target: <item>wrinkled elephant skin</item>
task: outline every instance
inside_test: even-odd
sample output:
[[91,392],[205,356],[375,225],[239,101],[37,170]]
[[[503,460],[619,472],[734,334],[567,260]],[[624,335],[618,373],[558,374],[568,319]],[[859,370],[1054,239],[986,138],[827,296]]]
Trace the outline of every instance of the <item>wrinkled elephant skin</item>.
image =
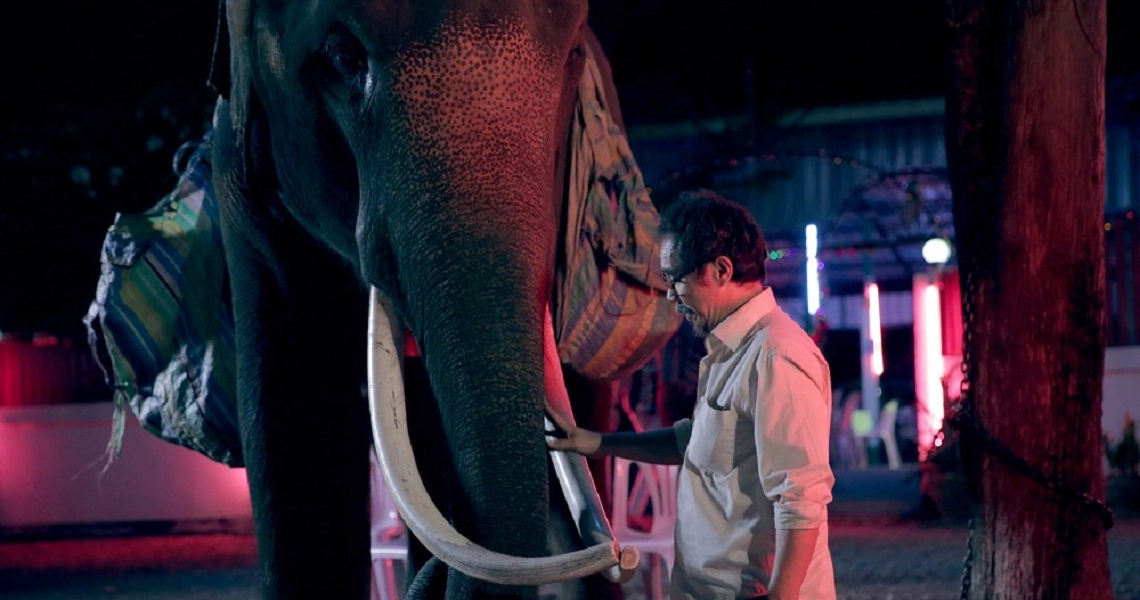
[[[584,0],[437,2],[230,0],[227,7],[232,57],[230,94],[219,110],[214,160],[237,323],[239,408],[266,598],[366,598],[368,582],[368,409],[361,397],[367,286],[383,291],[418,342],[443,427],[439,444],[455,466],[449,514],[459,532],[490,550],[517,556],[545,556],[549,506],[543,426],[543,312],[550,294],[561,190],[556,173],[582,64],[582,43],[590,43]],[[534,596],[534,589],[492,585],[452,571],[441,577],[449,598]]]

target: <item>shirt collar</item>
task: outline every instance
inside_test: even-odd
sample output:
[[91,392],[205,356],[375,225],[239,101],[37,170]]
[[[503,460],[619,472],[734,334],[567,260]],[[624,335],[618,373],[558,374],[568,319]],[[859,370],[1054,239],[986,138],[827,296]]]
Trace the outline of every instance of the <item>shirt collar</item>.
[[[754,328],[758,322],[776,307],[776,302],[772,290],[769,286],[761,291],[738,308],[713,329],[710,336],[710,341],[714,339],[727,347],[730,351],[735,352],[745,338]],[[707,349],[712,350],[711,346]]]

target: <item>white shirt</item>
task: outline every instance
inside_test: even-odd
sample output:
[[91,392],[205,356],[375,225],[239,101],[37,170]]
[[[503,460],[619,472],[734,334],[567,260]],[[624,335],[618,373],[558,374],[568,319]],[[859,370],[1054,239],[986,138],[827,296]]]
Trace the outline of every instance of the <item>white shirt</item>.
[[831,403],[829,367],[813,341],[776,303],[770,289],[763,290],[719,324],[706,341],[709,354],[701,361],[697,400],[692,420],[675,425],[680,444],[692,428],[678,482],[678,508],[671,599],[747,599],[766,594],[775,560],[775,529],[819,529],[817,545],[801,591],[801,600],[835,600],[836,594],[828,543],[827,510],[834,478],[828,462]]

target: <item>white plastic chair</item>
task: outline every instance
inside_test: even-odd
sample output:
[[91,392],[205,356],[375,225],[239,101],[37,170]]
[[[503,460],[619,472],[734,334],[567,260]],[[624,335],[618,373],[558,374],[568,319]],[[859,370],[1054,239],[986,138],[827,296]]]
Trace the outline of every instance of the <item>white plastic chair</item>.
[[370,450],[371,510],[371,522],[372,600],[398,600],[401,596],[394,566],[395,561],[406,561],[408,542],[405,526],[398,513],[396,506],[387,489],[374,452]]
[[[677,513],[677,480],[679,467],[675,465],[655,465],[614,457],[613,462],[612,511],[612,530],[619,544],[635,546],[644,556],[659,556],[671,574],[674,560],[674,530]],[[658,561],[650,557],[647,569],[643,571],[647,598],[659,600],[663,597]],[[646,516],[652,519],[649,532],[631,528],[629,520],[630,516]],[[637,465],[637,474],[631,483],[630,478],[631,465]]]
[[886,450],[889,468],[893,470],[899,469],[901,465],[901,458],[896,438],[895,429],[899,404],[898,400],[890,400],[881,409],[878,427],[878,435],[883,442]]

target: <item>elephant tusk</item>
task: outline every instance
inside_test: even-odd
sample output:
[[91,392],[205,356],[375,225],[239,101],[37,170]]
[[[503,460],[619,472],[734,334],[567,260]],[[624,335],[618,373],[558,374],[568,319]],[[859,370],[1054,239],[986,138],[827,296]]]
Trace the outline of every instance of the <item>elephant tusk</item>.
[[[554,451],[550,453],[553,468],[569,510],[581,538],[586,546],[614,542],[614,535],[603,509],[585,458],[579,454]],[[570,411],[570,402],[563,377],[555,337],[552,312],[549,304],[545,310],[544,327],[544,369],[546,373],[546,410],[550,412],[557,411],[572,422],[574,417]],[[609,581],[623,583],[631,578],[636,568],[639,556],[635,549],[628,548],[623,550],[618,564],[602,572]],[[545,420],[546,430],[554,430],[554,425],[547,416]]]
[[[610,543],[616,543],[610,527],[599,504],[596,489],[594,489],[584,457],[564,452],[552,451],[551,456],[555,473],[573,519],[584,542],[588,545]],[[631,546],[620,550],[619,563],[601,572],[607,579],[616,583],[623,583],[632,578],[639,561],[639,552]],[[554,429],[554,424],[546,417],[546,428]],[[583,486],[588,486],[589,490],[582,490]]]
[[568,554],[549,557],[517,557],[499,553],[480,547],[454,529],[431,500],[416,469],[407,429],[405,397],[398,339],[402,339],[403,333],[391,302],[373,286],[370,295],[369,324],[369,365],[368,386],[376,450],[386,484],[405,522],[431,553],[450,566],[474,578],[507,585],[538,585],[576,579],[630,562],[630,552],[621,552],[616,542],[608,541]]

